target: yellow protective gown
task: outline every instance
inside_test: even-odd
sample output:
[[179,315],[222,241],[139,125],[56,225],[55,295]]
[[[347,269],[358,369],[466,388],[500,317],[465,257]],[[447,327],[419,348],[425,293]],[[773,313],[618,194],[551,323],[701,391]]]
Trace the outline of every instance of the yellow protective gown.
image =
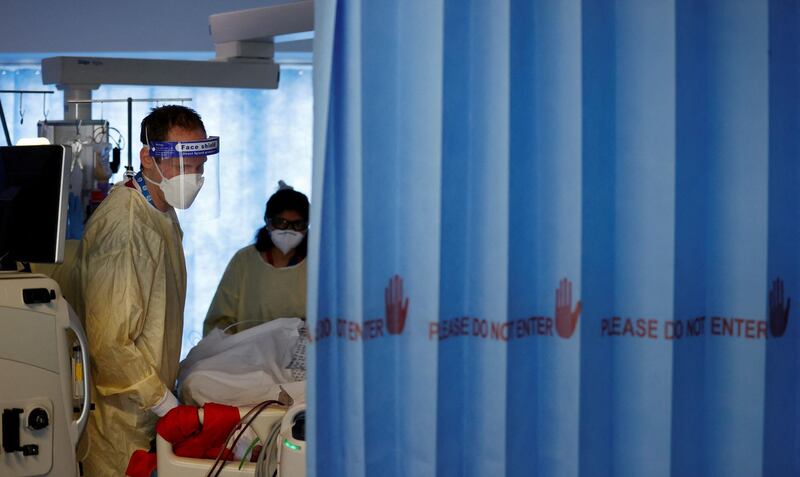
[[79,249],[75,274],[79,284],[77,312],[83,317],[89,344],[95,408],[91,415],[84,438],[88,438],[88,454],[83,461],[86,475],[92,477],[123,476],[132,453],[137,449],[149,449],[157,416],[150,410],[176,382],[180,354],[186,286],[186,270],[182,242],[182,233],[173,210],[164,213],[151,206],[138,191],[118,184],[94,213],[88,223]]
[[[306,308],[307,271],[306,260],[294,266],[279,268],[274,267],[265,261],[253,244],[238,251],[228,265],[219,285],[204,322],[204,335],[208,334],[214,327],[225,328],[231,324],[251,321],[260,323],[283,317],[305,317]],[[248,322],[246,327],[236,329],[237,331],[254,325]]]

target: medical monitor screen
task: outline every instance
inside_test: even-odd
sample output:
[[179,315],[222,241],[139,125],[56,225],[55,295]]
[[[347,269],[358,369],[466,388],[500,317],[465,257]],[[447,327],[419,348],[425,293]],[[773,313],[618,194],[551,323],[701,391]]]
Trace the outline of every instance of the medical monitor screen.
[[66,231],[66,203],[67,193],[65,148],[59,145],[23,146],[0,147],[0,259],[6,261],[10,259],[22,262],[57,263],[62,261]]

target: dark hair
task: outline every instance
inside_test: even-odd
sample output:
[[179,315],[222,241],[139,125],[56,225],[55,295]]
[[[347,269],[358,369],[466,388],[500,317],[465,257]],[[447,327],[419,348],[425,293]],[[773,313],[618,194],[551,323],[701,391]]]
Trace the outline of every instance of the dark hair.
[[150,113],[142,120],[141,125],[140,139],[142,144],[148,144],[148,140],[157,141],[166,141],[170,130],[174,127],[189,130],[195,130],[200,129],[205,132],[205,127],[201,118],[197,112],[190,108],[177,105],[166,105],[157,108],[153,108]]
[[[305,220],[309,220],[309,202],[306,194],[287,188],[279,190],[272,195],[267,202],[264,218],[265,222],[281,213],[285,211],[294,211],[301,215]],[[255,247],[260,252],[264,252],[271,249],[273,245],[269,235],[268,227],[264,226],[256,233],[256,242]],[[307,252],[307,234],[303,240],[296,248],[296,255],[302,258],[306,256]]]

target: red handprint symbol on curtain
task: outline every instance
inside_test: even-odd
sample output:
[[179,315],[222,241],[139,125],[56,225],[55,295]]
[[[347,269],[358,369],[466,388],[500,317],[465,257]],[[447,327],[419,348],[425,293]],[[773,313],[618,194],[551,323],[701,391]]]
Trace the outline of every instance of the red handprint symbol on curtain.
[[559,287],[556,291],[556,315],[555,313],[556,328],[558,335],[563,338],[570,338],[575,331],[582,307],[581,299],[577,301],[575,309],[572,311],[572,284],[567,278],[561,280]]
[[782,279],[778,277],[772,284],[769,294],[769,321],[771,334],[775,337],[781,337],[787,329],[791,302],[789,297],[784,305],[784,285]]
[[395,275],[389,280],[389,284],[385,290],[385,298],[386,320],[387,329],[390,334],[401,334],[404,328],[407,316],[409,300],[403,297],[403,280],[399,275]]

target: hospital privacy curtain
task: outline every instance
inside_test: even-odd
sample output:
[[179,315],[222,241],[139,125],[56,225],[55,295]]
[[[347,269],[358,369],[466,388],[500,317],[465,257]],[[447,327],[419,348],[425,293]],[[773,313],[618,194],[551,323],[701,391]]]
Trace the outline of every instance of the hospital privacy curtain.
[[800,176],[800,5],[797,1],[723,0],[695,1],[455,0],[387,2],[333,0],[316,4],[314,192],[309,308],[311,344],[309,476],[755,476],[800,476]]

